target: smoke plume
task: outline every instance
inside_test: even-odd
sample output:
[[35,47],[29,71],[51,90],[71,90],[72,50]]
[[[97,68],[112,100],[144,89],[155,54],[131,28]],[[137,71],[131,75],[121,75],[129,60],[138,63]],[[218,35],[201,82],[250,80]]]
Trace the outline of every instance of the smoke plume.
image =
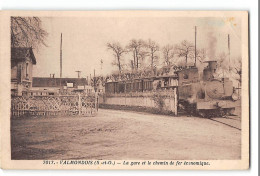
[[208,35],[208,51],[207,53],[209,58],[207,59],[212,60],[214,60],[216,56],[216,49],[217,43],[217,39],[214,35],[213,32],[209,32]]

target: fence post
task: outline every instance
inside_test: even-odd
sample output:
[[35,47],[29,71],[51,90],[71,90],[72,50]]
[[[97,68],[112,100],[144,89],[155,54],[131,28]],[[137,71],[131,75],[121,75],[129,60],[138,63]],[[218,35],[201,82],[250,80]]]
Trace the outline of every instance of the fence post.
[[63,115],[62,101],[61,95],[59,93],[59,109],[58,113],[60,116]]
[[81,115],[81,104],[82,106],[81,101],[81,97],[79,92],[78,96],[79,100],[78,101],[78,105],[79,115]]
[[95,108],[98,112],[98,97],[99,99],[98,93],[95,93]]
[[174,103],[175,109],[174,107],[175,111],[175,116],[179,115],[178,114],[178,105],[177,92],[177,88],[174,88],[174,101],[175,99]]

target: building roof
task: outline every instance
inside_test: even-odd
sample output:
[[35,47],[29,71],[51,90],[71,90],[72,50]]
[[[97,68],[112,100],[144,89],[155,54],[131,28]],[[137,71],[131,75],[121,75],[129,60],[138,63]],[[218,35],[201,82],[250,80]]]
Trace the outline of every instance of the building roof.
[[84,78],[59,78],[41,77],[33,77],[32,80],[32,87],[56,87],[67,86],[67,83],[73,83],[73,87],[82,86],[88,85],[87,84],[87,80]]
[[36,64],[36,59],[34,55],[33,51],[31,47],[30,48],[28,47],[12,47],[11,50],[11,61],[21,61],[25,60],[26,57],[28,57],[32,59],[32,63],[35,64]]

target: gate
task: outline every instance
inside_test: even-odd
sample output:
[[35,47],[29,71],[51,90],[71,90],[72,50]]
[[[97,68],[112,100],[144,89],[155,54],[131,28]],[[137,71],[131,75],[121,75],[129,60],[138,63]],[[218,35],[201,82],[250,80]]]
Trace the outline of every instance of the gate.
[[11,99],[11,116],[15,117],[26,116],[94,116],[97,114],[98,106],[98,96],[94,95],[69,95],[47,96],[13,96]]

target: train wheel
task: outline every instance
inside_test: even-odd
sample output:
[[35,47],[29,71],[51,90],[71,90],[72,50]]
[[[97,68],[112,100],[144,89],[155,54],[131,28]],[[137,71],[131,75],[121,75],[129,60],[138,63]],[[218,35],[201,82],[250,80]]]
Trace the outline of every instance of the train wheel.
[[207,109],[201,110],[203,109],[199,110],[198,109],[197,113],[200,117],[207,118],[211,118],[219,116],[219,111],[214,109]]
[[201,117],[206,118],[208,115],[208,113],[204,110],[198,110],[198,115]]
[[221,117],[225,117],[226,115],[226,110],[222,109],[219,109],[219,111],[218,115]]
[[234,114],[235,108],[230,108],[226,109],[226,116],[230,116]]
[[209,111],[209,118],[211,118],[219,116],[219,111],[214,109],[207,110]]

